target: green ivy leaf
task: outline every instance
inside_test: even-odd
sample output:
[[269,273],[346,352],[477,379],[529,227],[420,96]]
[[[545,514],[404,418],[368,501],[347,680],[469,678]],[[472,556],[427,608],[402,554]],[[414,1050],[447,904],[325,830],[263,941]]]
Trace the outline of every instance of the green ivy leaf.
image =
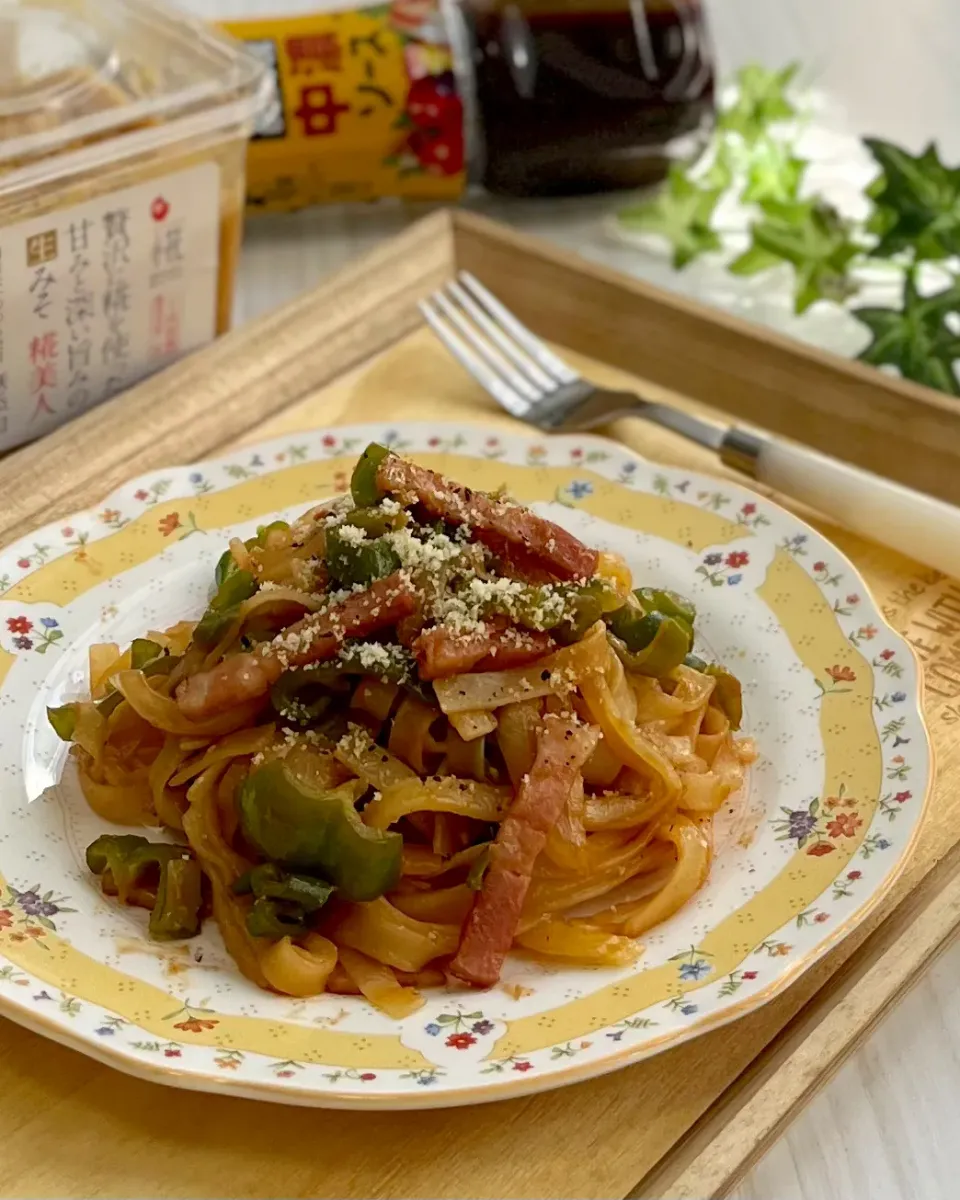
[[914,275],[910,271],[905,279],[902,308],[863,307],[853,309],[853,315],[872,332],[873,339],[858,358],[875,366],[893,365],[905,378],[960,397],[960,389],[953,365],[960,357],[960,338],[944,323],[947,315],[960,311],[960,280],[955,279],[946,289],[928,297],[920,297]]
[[718,139],[713,160],[709,168],[697,177],[697,184],[709,190],[718,190],[722,192],[731,187],[734,180],[736,165],[733,149],[727,140]]
[[868,137],[864,142],[881,168],[881,174],[867,187],[867,193],[877,206],[867,225],[868,230],[879,235],[879,242],[872,252],[875,256],[886,257],[905,251],[912,251],[914,260],[940,259],[960,253],[960,168],[948,169],[941,161],[933,142],[917,157],[888,142]]
[[782,264],[783,259],[758,245],[753,245],[729,265],[729,271],[733,274],[741,276],[750,276],[773,268]]
[[718,124],[721,129],[739,133],[748,144],[757,141],[773,122],[794,118],[797,114],[796,108],[786,94],[799,69],[799,64],[794,63],[778,71],[771,71],[757,64],[746,65],[737,74],[737,98],[730,108],[720,114]]
[[758,142],[751,155],[747,170],[747,179],[741,198],[743,203],[791,202],[797,199],[807,164],[806,160],[794,155],[789,145],[766,138]]
[[673,264],[676,269],[681,269],[705,252],[720,249],[722,244],[718,235],[710,226],[710,221],[721,195],[722,189],[701,187],[689,179],[679,165],[670,169],[666,183],[656,196],[624,210],[619,215],[619,221],[628,229],[656,234],[664,238],[673,247]]
[[802,313],[818,300],[827,299],[840,303],[857,291],[856,286],[847,273],[852,259],[861,252],[861,247],[850,239],[852,223],[842,218],[835,208],[820,200],[814,200],[768,203],[763,204],[764,218],[751,226],[752,246],[729,266],[734,274],[747,275],[772,266],[781,261],[793,265],[795,277],[795,312]]

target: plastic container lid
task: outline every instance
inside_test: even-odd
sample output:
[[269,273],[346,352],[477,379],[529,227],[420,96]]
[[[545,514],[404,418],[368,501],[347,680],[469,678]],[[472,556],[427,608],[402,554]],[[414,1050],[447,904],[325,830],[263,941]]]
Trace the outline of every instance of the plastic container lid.
[[269,101],[273,84],[262,64],[239,44],[196,18],[147,0],[0,0],[0,194],[124,157],[156,149],[185,138],[251,125],[259,108]]

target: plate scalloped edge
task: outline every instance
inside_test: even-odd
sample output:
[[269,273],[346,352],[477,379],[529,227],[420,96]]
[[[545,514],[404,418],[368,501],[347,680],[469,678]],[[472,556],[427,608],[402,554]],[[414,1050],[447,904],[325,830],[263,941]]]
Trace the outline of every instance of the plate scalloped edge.
[[[0,828],[0,869],[21,886],[0,880],[0,1012],[125,1071],[184,1086],[293,1103],[348,1107],[424,1107],[469,1103],[541,1090],[626,1065],[753,1010],[779,993],[869,914],[901,871],[919,829],[932,778],[931,750],[920,707],[920,672],[913,650],[885,622],[854,566],[816,531],[777,505],[732,483],[650,463],[625,448],[602,438],[494,433],[482,426],[407,423],[337,427],[271,440],[217,460],[151,473],[114,490],[100,507],[48,525],[0,551],[0,705],[10,698],[14,663],[28,661],[41,684],[49,661],[68,645],[56,607],[19,599],[43,568],[67,560],[86,570],[98,544],[149,531],[154,552],[201,532],[199,509],[220,492],[257,496],[256,516],[268,511],[269,492],[282,475],[325,463],[331,468],[314,498],[346,487],[346,462],[370,440],[384,440],[403,452],[471,459],[485,476],[503,470],[568,523],[636,521],[631,537],[649,521],[669,525],[679,549],[697,555],[696,583],[709,597],[747,599],[749,589],[771,601],[771,579],[819,592],[849,653],[813,667],[819,709],[865,700],[879,748],[878,788],[873,797],[819,794],[817,807],[766,813],[777,842],[795,846],[794,862],[824,882],[816,900],[752,946],[721,977],[712,964],[729,955],[705,950],[703,939],[665,960],[675,977],[660,1001],[601,1023],[579,1036],[551,1041],[535,1034],[538,1001],[518,996],[517,1023],[487,1003],[487,997],[432,995],[403,1038],[403,1065],[385,1069],[293,1058],[280,1060],[220,1040],[220,1020],[206,1004],[183,996],[166,1038],[110,1008],[58,988],[34,968],[44,940],[59,941],[55,920],[36,924],[58,897],[35,894],[17,862],[7,865]],[[65,933],[71,933],[69,908],[63,906]],[[600,994],[586,989],[581,1004]]]

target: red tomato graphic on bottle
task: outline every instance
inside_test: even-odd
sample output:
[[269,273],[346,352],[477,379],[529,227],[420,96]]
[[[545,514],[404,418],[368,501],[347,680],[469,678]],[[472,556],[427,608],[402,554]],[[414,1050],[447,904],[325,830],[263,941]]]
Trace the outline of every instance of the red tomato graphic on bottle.
[[437,128],[448,130],[455,124],[459,125],[462,120],[462,104],[456,92],[453,73],[437,76],[426,76],[413,82],[407,95],[406,112],[412,123],[420,129]]
[[453,72],[445,72],[439,75],[423,77],[412,82],[406,102],[406,113],[414,128],[407,138],[406,148],[416,159],[425,172],[436,175],[454,175],[462,171],[464,163],[464,139],[462,102],[457,94]]
[[433,128],[416,130],[410,135],[407,145],[425,171],[430,174],[449,175],[457,174],[463,169],[464,159],[464,146],[462,129],[458,126],[448,131]]

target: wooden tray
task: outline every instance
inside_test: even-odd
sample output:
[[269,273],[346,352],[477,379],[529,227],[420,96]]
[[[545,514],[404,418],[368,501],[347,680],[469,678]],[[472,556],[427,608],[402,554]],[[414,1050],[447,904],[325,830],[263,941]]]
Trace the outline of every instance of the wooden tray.
[[[417,1196],[694,1197],[725,1193],[949,939],[960,919],[960,794],[941,783],[912,859],[896,887],[870,920],[782,996],[751,1016],[622,1072],[553,1093],[467,1110],[368,1115],[288,1109],[158,1088],[120,1075],[0,1020],[0,1195],[58,1195]],[[86,505],[137,473],[296,429],[395,415],[398,420],[457,416],[503,428],[511,424],[420,326],[415,301],[462,265],[472,269],[597,380],[703,411],[706,404],[960,501],[960,417],[954,401],[817,352],[598,268],[473,216],[441,214],[430,217],[310,294],[0,463],[0,543]],[[926,662],[926,710],[944,781],[960,757],[960,585],[864,541],[824,526],[865,575],[892,623],[907,634]],[[671,434],[628,419],[611,432],[649,457],[723,474],[715,460]]]

